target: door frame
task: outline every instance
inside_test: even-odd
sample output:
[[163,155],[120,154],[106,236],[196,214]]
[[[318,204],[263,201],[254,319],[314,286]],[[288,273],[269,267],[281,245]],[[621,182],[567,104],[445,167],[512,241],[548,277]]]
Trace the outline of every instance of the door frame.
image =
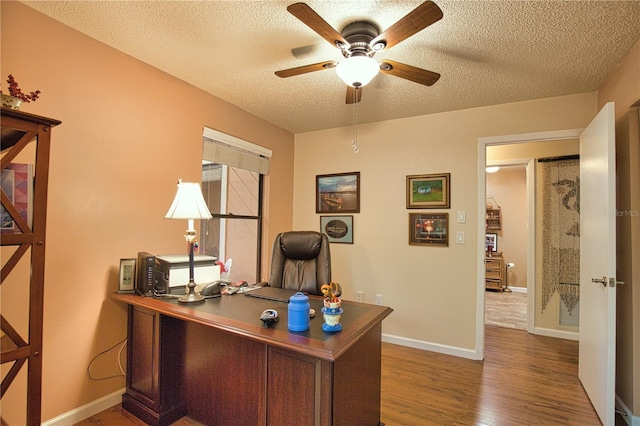
[[[579,138],[584,129],[561,130],[485,137],[478,138],[478,175],[477,180],[478,184],[477,227],[477,277],[476,332],[476,345],[475,349],[476,359],[480,360],[484,359],[485,337],[485,267],[484,263],[485,255],[485,229],[482,225],[485,221],[486,187],[485,177],[486,159],[486,147],[489,146],[548,141],[558,141]],[[531,213],[531,209],[535,209],[535,202],[529,205],[528,209],[529,213],[528,246],[528,258],[527,281],[535,285],[535,215]],[[535,328],[534,320],[535,310],[535,291],[528,291],[527,308],[527,330],[531,333]],[[529,175],[529,169],[534,170],[527,166],[527,180],[534,175]],[[527,190],[531,189],[527,181]],[[535,184],[533,178],[531,184]]]

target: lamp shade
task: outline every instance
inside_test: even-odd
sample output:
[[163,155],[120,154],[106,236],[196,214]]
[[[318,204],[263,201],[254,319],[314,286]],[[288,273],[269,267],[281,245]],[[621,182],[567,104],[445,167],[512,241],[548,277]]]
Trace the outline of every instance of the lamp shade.
[[365,56],[352,56],[339,62],[336,68],[337,75],[348,85],[354,87],[362,87],[369,83],[378,73],[380,69],[379,63],[371,57]]
[[177,192],[172,204],[165,216],[168,219],[211,219],[212,216],[203,197],[199,183],[195,182],[183,182],[179,179]]

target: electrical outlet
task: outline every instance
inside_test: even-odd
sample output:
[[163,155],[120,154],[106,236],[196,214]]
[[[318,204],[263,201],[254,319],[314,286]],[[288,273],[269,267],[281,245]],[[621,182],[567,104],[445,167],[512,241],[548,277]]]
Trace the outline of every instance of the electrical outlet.
[[376,294],[376,305],[382,305],[383,301],[383,295],[381,294]]
[[356,301],[359,302],[364,302],[364,292],[360,291],[357,291],[356,294]]

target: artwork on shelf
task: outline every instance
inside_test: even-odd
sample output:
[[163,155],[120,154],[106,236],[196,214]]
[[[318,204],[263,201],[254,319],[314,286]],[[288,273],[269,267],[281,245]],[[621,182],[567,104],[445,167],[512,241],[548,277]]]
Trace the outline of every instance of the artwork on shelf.
[[427,245],[448,246],[448,213],[409,213],[409,245]]
[[498,235],[495,233],[487,233],[486,235],[485,246],[485,251],[487,252],[496,253],[498,250]]
[[136,259],[130,258],[125,259],[121,259],[120,262],[119,283],[118,290],[119,293],[135,293],[134,283],[135,285],[136,263]]
[[316,213],[360,213],[360,172],[351,172],[338,174],[316,175]]
[[[2,172],[1,180],[2,189],[8,197],[13,207],[28,227],[32,227],[33,203],[33,164],[10,163]],[[0,217],[1,223],[0,228],[2,233],[13,233],[26,232],[26,230],[22,230],[17,225],[14,218],[7,210],[3,204],[0,208]]]
[[425,208],[450,208],[450,173],[442,173],[440,174],[410,175],[406,177],[406,208],[410,209]]
[[320,232],[327,234],[330,243],[340,243],[353,244],[353,216],[350,215],[346,216],[320,216]]

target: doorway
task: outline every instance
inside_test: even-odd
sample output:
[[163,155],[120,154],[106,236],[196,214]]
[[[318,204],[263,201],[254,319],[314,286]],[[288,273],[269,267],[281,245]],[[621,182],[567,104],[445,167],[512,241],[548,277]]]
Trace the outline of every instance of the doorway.
[[488,220],[486,224],[487,233],[486,248],[486,259],[485,324],[490,325],[521,330],[528,330],[527,299],[529,287],[527,281],[528,247],[527,226],[530,219],[528,213],[530,201],[527,196],[527,170],[529,161],[515,160],[500,161],[498,166],[492,159],[498,157],[502,147],[497,147],[488,147],[486,175],[486,205],[490,212],[497,210],[499,214],[499,220]]
[[[540,142],[548,142],[560,145],[568,145],[567,141],[578,140],[582,129],[546,132],[478,138],[478,224],[486,223],[486,165],[505,165],[526,164],[527,198],[528,202],[527,211],[527,230],[526,235],[527,257],[526,280],[528,284],[527,299],[527,331],[536,334],[540,334],[577,340],[577,333],[559,331],[548,329],[536,330],[534,324],[536,308],[534,285],[536,281],[535,258],[536,254],[535,191],[535,172],[534,161],[535,155],[525,155],[529,144],[534,144]],[[477,248],[478,254],[477,277],[477,292],[478,296],[477,307],[476,351],[480,359],[484,359],[485,295],[485,244],[479,244]],[[504,153],[505,157],[492,159],[490,164],[487,160],[487,147],[500,146],[509,147],[520,154]],[[482,242],[486,241],[486,229],[479,225],[477,239]]]

